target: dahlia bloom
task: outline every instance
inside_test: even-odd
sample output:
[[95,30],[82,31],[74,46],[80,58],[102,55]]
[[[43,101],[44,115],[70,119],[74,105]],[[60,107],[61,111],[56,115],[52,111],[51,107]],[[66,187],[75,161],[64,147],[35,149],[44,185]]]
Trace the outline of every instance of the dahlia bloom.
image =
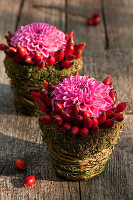
[[57,102],[61,103],[63,105],[66,112],[70,113],[72,112],[73,104],[74,103],[78,104],[81,110],[87,110],[91,113],[92,117],[99,117],[102,112],[111,109],[114,103],[113,102],[112,98],[109,96],[110,88],[108,85],[104,85],[101,81],[97,81],[93,78],[89,78],[88,76],[72,76],[69,78],[64,78],[63,81],[56,85],[54,91],[53,90],[54,97],[52,101],[52,106],[54,106],[54,103]]
[[58,51],[60,49],[64,49],[66,44],[65,35],[64,33],[55,27],[51,25],[44,23],[40,23],[34,22],[36,23],[29,24],[25,26],[21,26],[21,28],[17,30],[11,39],[11,45],[16,47],[17,44],[21,45],[26,49],[29,56],[33,59],[33,64],[34,62],[34,56],[36,51],[40,52],[44,61],[50,56],[53,56],[57,50]]

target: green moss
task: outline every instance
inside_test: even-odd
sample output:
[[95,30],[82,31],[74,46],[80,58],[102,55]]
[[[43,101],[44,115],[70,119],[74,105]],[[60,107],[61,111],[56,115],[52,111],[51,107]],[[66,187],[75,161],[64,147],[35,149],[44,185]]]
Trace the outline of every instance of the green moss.
[[43,87],[43,80],[45,80],[54,84],[58,83],[61,79],[61,75],[68,77],[78,72],[80,73],[82,71],[83,63],[82,59],[76,59],[72,61],[72,67],[69,69],[62,69],[60,65],[58,64],[53,65],[55,66],[47,66],[43,69],[38,68],[38,66],[30,64],[26,65],[27,64],[21,64],[16,62],[12,59],[7,56],[6,56],[4,61],[6,72],[8,75],[11,81],[11,86],[13,90],[14,94],[14,99],[15,103],[16,111],[24,113],[29,115],[33,115],[36,111],[35,103],[34,102],[32,98],[31,93],[33,91],[38,91],[42,89]]
[[119,138],[119,135],[124,125],[124,121],[119,123],[115,122],[115,124],[112,128],[108,129],[106,129],[100,128],[100,132],[96,135],[91,134],[87,135],[89,136],[83,137],[79,135],[75,136],[71,136],[62,132],[60,127],[57,127],[53,125],[47,126],[43,126],[40,122],[39,124],[42,131],[42,135],[43,139],[46,143],[51,156],[51,162],[56,171],[59,175],[71,180],[87,180],[94,177],[95,176],[99,175],[106,167],[111,153],[114,146]]

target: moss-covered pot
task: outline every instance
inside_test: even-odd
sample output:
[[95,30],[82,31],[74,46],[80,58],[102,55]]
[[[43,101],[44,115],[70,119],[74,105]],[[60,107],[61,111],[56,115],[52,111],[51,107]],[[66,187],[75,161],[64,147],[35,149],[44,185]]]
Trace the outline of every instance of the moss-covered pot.
[[102,173],[106,167],[113,149],[117,141],[120,137],[120,133],[124,125],[124,121],[121,122],[115,122],[114,126],[110,129],[106,129],[100,128],[100,132],[96,135],[89,134],[88,136],[84,137],[79,135],[75,136],[71,136],[62,132],[60,128],[52,125],[48,126],[43,126],[41,122],[39,122],[40,127],[42,131],[42,139],[46,142],[47,146],[50,156],[51,163],[58,175],[70,180],[87,180],[92,178]]
[[53,65],[55,66],[47,66],[43,69],[39,69],[39,67],[35,65],[30,64],[28,65],[15,62],[15,61],[7,56],[6,56],[4,61],[6,72],[8,75],[10,79],[10,83],[14,93],[14,101],[15,107],[17,112],[21,112],[26,114],[29,115],[33,115],[36,111],[36,107],[32,97],[31,94],[32,91],[38,91],[42,89],[43,87],[43,80],[45,80],[54,84],[58,83],[61,79],[61,75],[65,75],[67,77],[76,73],[76,72],[80,73],[82,71],[83,63],[82,59],[75,59],[70,63],[72,63],[72,67],[68,69],[62,69],[60,65],[58,64]]

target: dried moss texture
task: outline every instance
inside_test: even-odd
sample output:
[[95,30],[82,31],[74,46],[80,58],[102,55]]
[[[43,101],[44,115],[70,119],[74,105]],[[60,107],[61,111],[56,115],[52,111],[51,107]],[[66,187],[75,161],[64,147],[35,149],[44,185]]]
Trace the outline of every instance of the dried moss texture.
[[12,59],[6,56],[4,61],[6,72],[8,75],[10,79],[11,86],[13,90],[14,94],[14,102],[16,110],[16,111],[24,113],[28,115],[33,115],[36,111],[36,107],[32,97],[31,94],[32,91],[38,91],[42,89],[43,87],[43,80],[45,80],[54,84],[58,83],[61,79],[61,75],[69,76],[82,71],[83,63],[82,59],[76,59],[72,61],[72,68],[68,69],[62,69],[60,65],[58,64],[57,64],[53,66],[47,66],[43,69],[39,69],[38,66],[29,64],[30,65],[21,64],[16,62]]
[[122,129],[124,125],[124,122],[115,123],[113,127],[109,129],[106,129],[100,128],[100,132],[96,135],[89,134],[88,136],[84,137],[83,137],[79,135],[75,136],[71,136],[68,134],[63,133],[59,127],[56,127],[52,125],[48,126],[43,126],[40,121],[40,128],[41,126],[43,140],[46,142],[48,150],[49,150],[51,159],[51,162],[54,168],[59,175],[67,179],[74,180],[87,180],[92,178],[100,174],[105,168],[112,152],[112,150],[120,137],[119,136]]

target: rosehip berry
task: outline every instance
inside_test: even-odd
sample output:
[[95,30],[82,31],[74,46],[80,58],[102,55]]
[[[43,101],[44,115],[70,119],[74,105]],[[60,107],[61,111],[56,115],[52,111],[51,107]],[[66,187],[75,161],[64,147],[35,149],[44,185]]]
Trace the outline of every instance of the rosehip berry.
[[93,13],[92,17],[93,19],[99,17],[99,14],[97,13]]
[[80,131],[80,135],[83,136],[87,136],[89,134],[89,130],[86,128],[82,128]]
[[52,123],[52,119],[51,116],[47,115],[43,116],[40,118],[40,119],[43,125],[50,125]]
[[63,108],[62,104],[55,102],[54,105],[54,110],[56,113],[60,113],[63,109],[64,111],[64,106]]
[[63,123],[61,129],[62,127],[62,131],[65,133],[68,133],[70,131],[71,127],[72,126],[68,123]]
[[32,58],[29,56],[25,56],[25,62],[29,64],[32,62]]
[[54,85],[51,83],[49,83],[47,89],[48,92],[53,92],[54,88]]
[[78,115],[80,110],[80,108],[78,104],[74,103],[73,106],[73,113],[74,115]]
[[92,127],[91,130],[92,135],[93,134],[97,134],[99,131],[100,130],[98,126],[94,127]]
[[98,119],[98,121],[99,125],[103,124],[106,120],[106,112],[102,112],[102,113]]
[[73,67],[72,66],[71,62],[68,60],[64,60],[62,63],[62,67],[66,69]]
[[73,38],[73,31],[70,31],[68,34],[69,38],[71,35]]
[[53,56],[49,56],[47,59],[48,66],[49,65],[54,65],[56,61],[55,57]]
[[106,111],[106,119],[110,119],[114,117],[115,109],[113,108]]
[[115,84],[111,83],[109,85],[112,90],[114,90],[114,85]]
[[68,42],[68,44],[72,44],[74,47],[75,43],[73,36],[70,36]]
[[93,117],[91,118],[93,122],[93,127],[97,127],[98,126],[98,122],[97,118]]
[[35,183],[35,177],[31,175],[29,176],[25,179],[24,184],[26,187],[29,186],[30,186]]
[[17,49],[14,47],[9,47],[10,53],[11,51],[12,56],[15,56],[17,53]]
[[45,79],[43,82],[43,84],[45,89],[47,89],[48,85],[48,83]]
[[13,59],[17,62],[21,62],[22,61],[22,57],[18,54],[14,56]]
[[26,168],[26,164],[24,160],[22,159],[17,159],[15,162],[15,166],[20,170],[25,170]]
[[76,125],[80,125],[83,120],[83,116],[79,115],[78,115],[74,117],[74,124]]
[[55,58],[57,62],[59,62],[63,60],[64,58],[64,49],[61,49],[55,53]]
[[93,23],[93,19],[89,18],[91,19],[87,19],[86,24],[87,25],[92,25]]
[[10,38],[14,35],[13,34],[11,31],[8,31],[8,34]]
[[103,128],[112,128],[114,124],[114,120],[112,119],[107,119],[102,125]]
[[76,59],[80,59],[82,56],[82,51],[79,49],[75,51],[74,54],[76,57]]
[[56,115],[52,116],[53,123],[58,126],[61,126],[63,122],[63,118],[59,115]]
[[122,114],[120,113],[115,113],[114,115],[114,119],[118,122],[124,121],[122,120],[124,119]]
[[78,134],[79,130],[79,127],[77,126],[73,126],[70,130],[69,134],[74,136]]
[[21,57],[23,57],[27,56],[27,52],[25,48],[20,45],[17,45],[18,53],[19,53]]
[[8,46],[4,44],[0,44],[0,50],[3,50],[4,51],[8,49]]
[[68,122],[72,121],[71,120],[70,114],[69,114],[63,110],[61,110],[60,113],[63,118],[64,121]]
[[40,93],[38,92],[32,92],[32,96],[35,102],[38,102],[36,101],[40,100]]
[[126,108],[126,103],[122,102],[120,103],[116,106],[116,108],[115,112],[118,113],[119,112],[123,112]]
[[45,67],[46,65],[44,61],[39,61],[37,64],[40,69],[46,68]]
[[93,125],[93,120],[89,118],[85,118],[84,120],[83,118],[83,127],[87,128],[91,128]]
[[65,40],[68,41],[69,40],[69,36],[68,33],[65,33]]
[[65,55],[70,55],[68,54],[72,55],[74,52],[74,45],[70,43],[69,46],[68,44],[65,50]]
[[42,101],[38,100],[37,102],[38,106],[40,109],[41,110],[44,112],[48,113],[49,111],[48,105],[47,107],[46,104],[45,105]]
[[115,104],[116,104],[117,98],[117,96],[113,90],[110,90],[109,95],[112,99],[114,103]]
[[42,56],[41,53],[36,51],[35,54],[35,58],[37,63],[41,61],[42,60]]
[[11,53],[10,49],[6,49],[8,50],[5,50],[6,55],[9,57],[13,57],[12,52]]
[[80,110],[80,114],[85,118],[91,118],[91,113],[89,111],[85,110]]
[[93,25],[98,25],[101,21],[100,17],[97,17],[92,20]]
[[75,46],[75,50],[80,49],[82,51],[85,47],[86,43],[80,43]]
[[49,92],[47,96],[46,97],[46,104],[47,106],[51,106],[51,102],[54,96],[52,93],[53,92]]
[[111,77],[108,77],[103,80],[103,84],[108,85],[111,83]]

